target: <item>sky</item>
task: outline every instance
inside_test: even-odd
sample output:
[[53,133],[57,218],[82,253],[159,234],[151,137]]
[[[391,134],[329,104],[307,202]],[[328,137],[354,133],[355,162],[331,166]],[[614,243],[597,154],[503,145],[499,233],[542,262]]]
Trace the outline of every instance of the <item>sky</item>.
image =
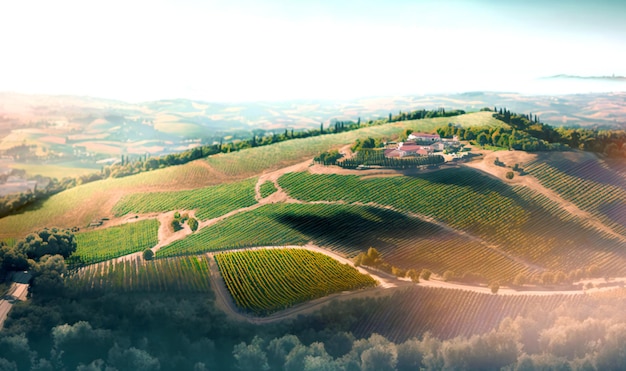
[[0,90],[28,93],[83,95],[136,102],[159,99],[184,98],[221,102],[308,99],[347,99],[372,96],[447,93],[482,90],[539,93],[543,90],[564,90],[615,89],[611,86],[583,87],[571,82],[567,85],[535,79],[560,74],[589,76],[626,75],[626,1],[474,0],[459,1],[381,0],[254,1],[250,0],[107,0],[22,0],[0,2]]

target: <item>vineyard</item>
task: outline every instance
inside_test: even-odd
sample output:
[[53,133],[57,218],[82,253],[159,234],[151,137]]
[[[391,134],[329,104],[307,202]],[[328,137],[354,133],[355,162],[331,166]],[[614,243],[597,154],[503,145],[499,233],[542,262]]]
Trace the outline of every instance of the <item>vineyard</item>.
[[379,126],[365,127],[358,130],[329,135],[290,140],[266,146],[253,148],[225,154],[221,154],[207,158],[206,162],[214,169],[228,176],[236,176],[241,177],[257,175],[266,170],[276,170],[312,158],[319,153],[351,143],[359,138],[370,137],[377,138],[398,136],[407,128],[416,131],[430,131],[451,121],[465,126],[478,125],[503,125],[503,123],[491,117],[488,111],[451,117],[436,118],[408,121],[402,121]]
[[187,189],[221,183],[228,178],[210,168],[205,164],[201,165],[197,162],[192,162],[184,165],[169,167],[122,178],[112,178],[80,185],[51,196],[47,199],[28,206],[18,214],[8,216],[0,219],[0,238],[11,237],[23,237],[33,231],[47,227],[69,228],[76,227],[82,228],[87,226],[90,222],[103,216],[111,216],[110,201],[116,199],[118,193],[131,194],[138,192]]
[[332,163],[346,169],[355,169],[361,166],[381,166],[386,168],[403,169],[415,168],[441,164],[445,162],[443,156],[437,155],[418,156],[414,157],[410,156],[402,158],[394,158],[386,157],[383,150],[377,149],[360,149],[353,158],[345,159]]
[[562,160],[550,162],[535,162],[528,165],[525,170],[535,177],[546,187],[555,191],[576,205],[581,209],[591,213],[618,233],[626,236],[626,179],[604,167],[596,160],[586,161],[579,163]]
[[344,265],[325,255],[301,249],[265,249],[216,254],[215,258],[227,287],[239,308],[257,315],[266,315],[279,310],[285,309],[299,303],[326,296],[333,293],[375,286],[376,282],[370,276],[361,274],[354,268],[348,265]]
[[150,219],[136,222],[128,223],[118,226],[76,234],[77,248],[76,252],[68,259],[68,264],[73,265],[84,265],[116,258],[125,255],[141,251],[147,248],[151,248],[158,243],[158,234],[159,222],[155,219]]
[[575,308],[592,302],[588,295],[513,296],[492,295],[460,290],[452,290],[424,287],[418,285],[396,292],[390,296],[371,301],[351,300],[349,312],[341,314],[354,316],[354,325],[351,331],[357,336],[368,336],[375,332],[395,341],[402,341],[414,337],[420,337],[429,332],[442,339],[447,339],[459,336],[470,336],[487,332],[495,328],[506,318],[514,319],[518,316],[536,315],[540,313],[550,313],[560,308]]
[[[501,249],[532,263],[551,269],[561,269],[566,270],[585,267],[592,263],[599,264],[611,274],[624,274],[622,254],[619,241],[612,237],[587,227],[580,221],[557,211],[559,207],[532,193],[520,192],[521,188],[514,188],[471,169],[462,168],[441,170],[409,177],[362,179],[356,176],[318,175],[303,173],[289,173],[279,179],[280,186],[294,198],[310,201],[333,201],[373,203],[391,206],[398,210],[425,214],[456,228],[467,231],[497,245]],[[573,251],[582,251],[585,260],[569,255]],[[589,246],[590,239],[594,241],[593,246]]]
[[392,265],[406,269],[418,269],[427,268],[440,274],[447,270],[452,270],[461,275],[465,273],[478,273],[490,280],[504,280],[511,279],[520,272],[527,272],[528,268],[479,243],[430,223],[394,211],[357,205],[301,204],[275,204],[264,206],[252,211],[236,215],[159,250],[158,256],[171,256],[254,246],[302,245],[310,241],[350,258],[374,245],[383,255],[384,259]]
[[272,181],[265,181],[260,187],[260,192],[261,198],[264,198],[269,196],[277,191],[277,189],[275,185]]
[[142,193],[128,195],[123,198],[115,205],[114,210],[116,216],[121,216],[130,213],[139,213],[162,212],[180,209],[190,210],[197,209],[196,215],[201,221],[217,217],[237,209],[250,206],[256,204],[254,189],[256,182],[256,178],[251,178],[243,181],[202,188],[193,190],[170,192]]
[[64,280],[69,291],[77,295],[96,295],[106,292],[139,293],[183,292],[206,293],[210,291],[208,259],[205,255],[201,257],[183,257],[146,261],[142,259],[126,260],[122,262],[110,261],[81,268],[75,271]]

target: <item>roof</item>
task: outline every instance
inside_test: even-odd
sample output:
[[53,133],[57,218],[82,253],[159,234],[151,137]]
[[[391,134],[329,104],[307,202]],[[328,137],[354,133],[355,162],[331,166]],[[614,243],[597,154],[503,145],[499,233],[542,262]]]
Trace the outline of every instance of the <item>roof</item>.
[[416,152],[421,149],[422,149],[422,146],[416,145],[403,145],[400,149],[401,151],[410,152]]
[[400,157],[400,153],[398,150],[394,149],[386,149],[384,152],[384,156],[387,157]]

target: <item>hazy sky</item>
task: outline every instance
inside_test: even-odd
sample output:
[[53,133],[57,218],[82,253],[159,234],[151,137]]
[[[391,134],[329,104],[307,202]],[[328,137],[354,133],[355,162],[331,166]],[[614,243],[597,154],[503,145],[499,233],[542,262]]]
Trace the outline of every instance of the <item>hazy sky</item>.
[[87,0],[10,0],[0,2],[0,91],[87,95],[135,101],[179,97],[219,101],[292,99],[297,98],[349,98],[363,96],[489,90],[528,91],[534,88],[527,83],[537,77],[559,74],[594,75],[626,75],[626,1],[475,0],[457,1],[360,0],[272,1],[128,0],[91,1]]

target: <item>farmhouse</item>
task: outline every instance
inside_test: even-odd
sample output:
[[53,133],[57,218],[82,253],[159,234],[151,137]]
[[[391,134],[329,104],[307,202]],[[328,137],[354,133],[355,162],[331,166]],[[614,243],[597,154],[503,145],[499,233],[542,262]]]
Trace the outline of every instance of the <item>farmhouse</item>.
[[391,148],[387,149],[384,153],[386,157],[395,157],[418,156],[423,156],[428,155],[434,152],[434,149],[429,146],[419,145],[414,142],[399,142],[396,148]]

